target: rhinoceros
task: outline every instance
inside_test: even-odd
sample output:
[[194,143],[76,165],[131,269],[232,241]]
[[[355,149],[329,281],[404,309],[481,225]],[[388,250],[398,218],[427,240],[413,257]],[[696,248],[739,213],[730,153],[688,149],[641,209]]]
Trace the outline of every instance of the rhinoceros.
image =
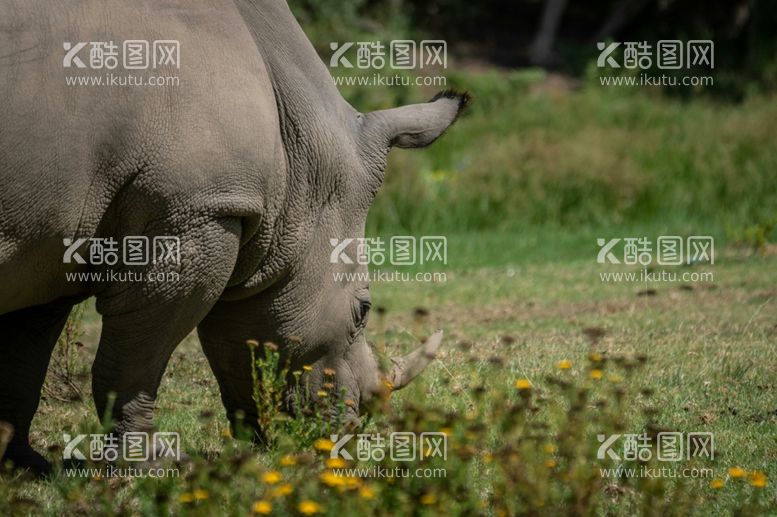
[[[427,365],[441,344],[441,331],[383,373],[364,332],[371,303],[366,281],[335,281],[367,270],[359,261],[331,261],[332,242],[363,237],[367,212],[382,182],[390,148],[424,148],[453,124],[469,95],[445,90],[426,103],[361,113],[343,100],[326,68],[285,3],[267,0],[88,0],[3,0],[0,4],[0,328],[0,420],[14,427],[4,458],[43,474],[51,465],[29,445],[29,432],[52,351],[74,304],[94,295],[103,326],[92,372],[93,400],[100,418],[110,418],[118,434],[150,427],[158,387],[172,351],[194,328],[218,383],[228,419],[244,413],[246,422],[256,421],[248,340],[275,343],[292,370],[312,364],[307,385],[314,394],[333,370],[335,387],[353,401],[347,409],[357,419],[362,405],[386,378],[396,389],[405,385]],[[131,236],[164,245],[158,260],[130,264],[104,253]],[[106,76],[109,71],[134,75],[136,80],[117,84],[72,83],[73,77]],[[129,41],[142,42],[127,64],[114,50]],[[150,87],[150,76],[177,76],[177,84]],[[164,252],[165,238],[178,245],[174,254]],[[165,47],[158,42],[175,42],[175,52]],[[99,74],[89,61],[100,58]]]

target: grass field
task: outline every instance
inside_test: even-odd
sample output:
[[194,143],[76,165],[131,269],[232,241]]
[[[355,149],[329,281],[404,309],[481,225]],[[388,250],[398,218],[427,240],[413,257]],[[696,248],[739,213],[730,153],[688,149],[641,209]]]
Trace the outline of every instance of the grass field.
[[[714,283],[603,283],[599,275],[606,267],[596,263],[597,246],[584,235],[540,232],[534,237],[557,246],[556,260],[535,252],[505,254],[505,247],[516,250],[532,236],[513,234],[485,235],[474,245],[471,236],[450,237],[447,281],[436,283],[373,283],[373,302],[387,309],[384,317],[371,320],[369,336],[390,353],[408,348],[426,332],[439,326],[447,332],[444,351],[416,384],[394,395],[367,426],[367,431],[443,429],[449,436],[449,459],[434,464],[447,470],[446,478],[348,479],[327,477],[321,443],[313,441],[321,422],[285,422],[284,432],[270,451],[256,451],[228,437],[216,383],[193,335],[174,353],[159,394],[157,428],[179,432],[191,461],[181,466],[181,477],[162,480],[57,476],[49,482],[27,482],[17,477],[0,477],[0,512],[61,514],[161,514],[186,510],[196,514],[245,514],[251,512],[346,514],[416,512],[434,515],[439,513],[625,515],[638,513],[687,515],[766,514],[777,506],[774,481],[777,477],[777,294],[774,287],[776,257],[720,248],[714,265],[697,266],[714,273]],[[658,431],[714,432],[715,458],[670,466],[714,469],[706,478],[614,479],[603,477],[599,469],[617,467],[617,461],[596,459],[597,433],[654,433]],[[70,384],[64,382],[61,350],[56,355],[32,434],[34,444],[56,462],[61,457],[62,435],[99,430],[89,393],[88,370],[99,335],[99,320],[88,303],[82,323],[81,346],[71,351]],[[758,489],[758,474],[739,479],[733,467],[766,474],[768,486]],[[521,378],[531,382],[531,389],[515,388]],[[64,401],[78,389],[84,400]],[[428,309],[428,316],[418,316],[418,307]]]
[[[0,513],[160,515],[185,511],[202,515],[251,513],[351,515],[369,514],[570,515],[777,515],[777,275],[777,211],[777,107],[772,96],[756,96],[740,104],[668,98],[657,93],[605,90],[589,79],[570,86],[536,72],[450,72],[450,86],[473,92],[473,106],[439,142],[425,151],[392,153],[386,181],[367,220],[368,235],[445,235],[448,240],[448,263],[423,270],[447,274],[444,282],[372,283],[373,304],[385,308],[384,317],[374,311],[367,336],[389,355],[409,348],[438,326],[446,331],[444,351],[418,382],[380,402],[364,432],[445,431],[450,446],[447,461],[425,459],[421,465],[446,469],[446,477],[377,479],[331,476],[331,469],[343,465],[325,461],[327,443],[314,441],[330,431],[320,418],[277,419],[276,440],[268,451],[229,438],[216,383],[193,334],[174,353],[157,399],[157,429],[180,432],[184,450],[192,459],[180,467],[180,477],[160,479],[56,475],[52,480],[30,482],[15,475],[0,475]],[[99,336],[99,319],[88,301],[79,324],[72,326],[55,353],[30,439],[61,470],[63,435],[101,431],[91,400],[89,370]],[[715,279],[703,282],[602,282],[600,273],[631,269],[597,264],[597,238],[648,237],[654,242],[658,235],[710,235],[716,238],[715,264],[676,269],[677,273],[711,271]],[[597,459],[597,434],[655,434],[664,431],[714,433],[714,459],[671,464],[676,468],[713,469],[702,478],[605,476],[600,469],[668,466],[653,459],[645,463]],[[346,98],[363,111],[428,99],[435,91],[395,89],[344,90]]]

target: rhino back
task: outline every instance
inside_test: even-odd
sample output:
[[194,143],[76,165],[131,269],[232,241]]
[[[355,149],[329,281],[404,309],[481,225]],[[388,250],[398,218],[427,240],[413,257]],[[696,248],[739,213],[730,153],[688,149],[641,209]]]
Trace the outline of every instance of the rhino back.
[[[66,282],[64,272],[79,266],[62,264],[63,239],[108,235],[114,237],[142,234],[149,222],[167,218],[180,224],[203,217],[236,216],[259,220],[267,200],[283,190],[284,172],[276,106],[264,61],[231,1],[198,0],[123,2],[116,0],[68,1],[54,4],[42,1],[16,0],[0,2],[0,110],[3,116],[0,126],[0,279],[0,314],[83,291],[89,287]],[[63,42],[114,41],[134,40],[178,40],[180,47],[180,66],[135,73],[140,76],[159,75],[179,77],[177,86],[74,86],[66,84],[66,75],[103,75],[106,71],[78,70],[63,67]],[[113,72],[126,75],[119,65]]]

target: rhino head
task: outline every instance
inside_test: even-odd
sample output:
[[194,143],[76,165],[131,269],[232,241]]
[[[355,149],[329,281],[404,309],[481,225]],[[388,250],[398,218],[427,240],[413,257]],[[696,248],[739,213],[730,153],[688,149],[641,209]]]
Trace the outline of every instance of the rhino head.
[[[198,327],[201,342],[220,385],[222,399],[229,415],[244,412],[247,423],[256,419],[246,339],[274,343],[291,371],[306,369],[302,383],[314,398],[324,385],[334,394],[345,393],[350,418],[357,418],[363,403],[387,385],[396,389],[405,386],[430,363],[442,341],[442,331],[437,331],[418,349],[403,357],[393,359],[387,371],[382,372],[377,358],[365,335],[371,304],[366,266],[356,260],[358,239],[363,237],[368,211],[383,181],[389,152],[393,148],[422,148],[434,142],[457,118],[470,96],[450,91],[439,92],[428,102],[361,114],[343,99],[333,82],[332,77],[285,6],[275,5],[257,10],[252,2],[237,2],[269,72],[278,120],[280,170],[275,177],[273,192],[265,202],[269,213],[263,222],[271,228],[255,255],[260,258],[257,268],[239,256],[236,271],[246,270],[245,279],[234,283]],[[352,260],[333,258],[333,243],[350,242],[342,251]],[[280,38],[285,44],[281,47],[275,44]]]
[[222,398],[229,415],[244,413],[248,422],[254,422],[255,416],[246,339],[261,343],[270,342],[279,347],[281,359],[291,370],[304,371],[301,385],[309,392],[309,400],[315,400],[323,387],[332,397],[344,395],[348,420],[357,422],[361,407],[376,394],[404,387],[431,362],[442,342],[442,330],[436,331],[419,347],[405,356],[393,358],[384,370],[365,333],[372,303],[369,290],[367,266],[356,260],[359,239],[363,237],[368,210],[383,180],[388,153],[392,147],[417,148],[429,145],[452,124],[469,99],[467,95],[446,91],[438,94],[428,102],[364,114],[353,112],[351,124],[343,124],[336,117],[330,120],[331,127],[314,136],[286,135],[284,146],[293,171],[295,161],[302,171],[294,178],[309,178],[294,185],[304,195],[291,195],[285,201],[295,207],[295,215],[280,213],[281,225],[294,236],[286,236],[288,259],[276,255],[275,248],[264,258],[264,262],[283,264],[274,275],[267,274],[263,281],[271,285],[246,298],[241,294],[217,304],[199,327],[201,341],[221,388]]

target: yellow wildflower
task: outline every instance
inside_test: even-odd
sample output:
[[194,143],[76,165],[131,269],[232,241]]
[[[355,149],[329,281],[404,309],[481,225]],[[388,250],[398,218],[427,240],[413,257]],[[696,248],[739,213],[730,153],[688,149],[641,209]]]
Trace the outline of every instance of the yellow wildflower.
[[275,497],[281,497],[289,495],[293,492],[293,488],[291,484],[286,483],[279,486],[273,490],[272,495]]
[[369,486],[365,485],[360,488],[359,492],[359,496],[365,499],[370,499],[374,498],[375,494],[374,490]]
[[731,478],[744,478],[747,474],[747,472],[743,469],[741,467],[735,466],[736,467],[731,467],[728,469],[728,473]]
[[337,487],[345,485],[345,480],[341,477],[338,476],[331,471],[328,470],[323,472],[319,476],[319,480],[324,484],[330,487]]
[[571,361],[567,359],[563,359],[557,363],[557,367],[562,370],[566,370],[571,369],[572,365]]
[[325,463],[326,467],[333,469],[342,468],[346,467],[347,465],[346,461],[342,458],[338,457],[336,458],[330,458],[326,459]]
[[253,504],[252,509],[254,513],[266,515],[272,513],[272,506],[270,502],[265,500],[258,500]]
[[319,438],[314,443],[314,448],[320,451],[328,452],[331,451],[335,444],[331,440],[324,438]]
[[302,367],[304,371],[309,372],[313,370],[312,366],[308,365],[303,365],[303,367]]
[[266,471],[262,476],[262,481],[267,484],[272,485],[276,484],[280,482],[282,478],[281,473],[277,471]]
[[280,466],[286,467],[296,465],[297,461],[295,457],[291,455],[284,455],[280,460],[279,462]]
[[195,500],[203,500],[208,498],[209,494],[207,490],[203,489],[195,489],[193,493],[193,496]]
[[528,390],[532,389],[533,386],[531,382],[527,379],[523,378],[524,379],[519,379],[515,381],[514,386],[519,390]]
[[421,504],[426,505],[431,505],[435,504],[437,500],[435,495],[432,493],[427,493],[422,496],[420,500]]
[[322,508],[319,504],[313,501],[309,500],[304,500],[298,504],[297,508],[299,512],[305,515],[312,515],[321,512]]
[[758,488],[764,488],[768,485],[768,480],[766,474],[760,471],[754,471],[748,476],[751,486]]
[[603,373],[602,370],[598,369],[595,369],[591,370],[590,375],[591,379],[595,380],[599,380],[603,377]]
[[184,503],[184,504],[192,502],[194,499],[193,494],[190,492],[183,492],[179,497],[179,502]]
[[725,481],[723,479],[718,478],[714,479],[710,482],[710,487],[714,489],[721,489],[725,485]]

